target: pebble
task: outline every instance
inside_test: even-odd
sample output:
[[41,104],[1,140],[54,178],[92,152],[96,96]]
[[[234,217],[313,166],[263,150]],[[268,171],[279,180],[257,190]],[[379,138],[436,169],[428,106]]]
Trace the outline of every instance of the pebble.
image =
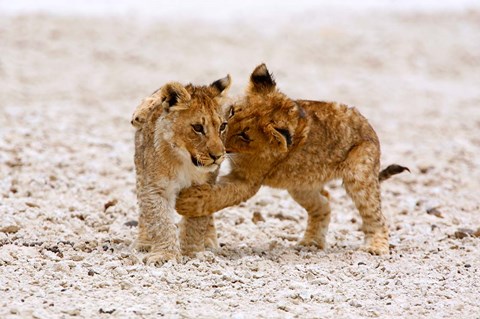
[[264,207],[268,205],[270,203],[265,200],[261,200],[259,201],[258,201],[254,204],[257,206]]
[[67,315],[73,316],[77,316],[81,314],[80,309],[76,308],[72,308],[68,309],[69,308],[62,310],[62,313],[69,314]]
[[136,227],[138,226],[138,222],[135,220],[130,220],[132,221],[125,222],[124,225],[130,227]]
[[104,204],[104,211],[107,211],[108,208],[111,207],[115,206],[118,202],[118,200],[117,199],[113,199]]
[[54,264],[53,269],[58,272],[68,272],[70,269],[69,265],[65,262],[63,261],[61,261]]
[[427,214],[432,215],[439,218],[443,218],[443,217],[442,213],[437,209],[439,208],[434,207],[433,208],[429,208],[426,210]]
[[123,267],[118,267],[114,269],[114,272],[119,275],[122,276],[124,276],[128,274],[128,271]]
[[0,265],[8,265],[12,264],[15,260],[15,258],[6,250],[1,249],[0,252]]
[[16,225],[8,225],[0,228],[0,232],[10,234],[17,233],[21,228],[20,226]]
[[86,257],[79,255],[73,255],[70,259],[74,261],[81,261]]
[[286,311],[288,312],[289,308],[288,310],[288,306],[286,302],[284,301],[279,301],[277,305],[277,308],[281,310]]
[[302,290],[304,291],[299,292],[298,296],[304,301],[307,301],[311,299],[312,297],[312,293],[306,290]]
[[474,234],[475,232],[471,229],[464,228],[460,228],[454,233],[454,237],[458,239],[462,239],[467,237],[471,237],[475,235]]
[[260,212],[256,211],[253,214],[252,218],[252,222],[255,224],[259,223],[260,222],[265,222],[265,220]]
[[319,279],[312,280],[311,283],[313,284],[322,285],[326,285],[330,283],[330,281],[326,278],[317,278]]

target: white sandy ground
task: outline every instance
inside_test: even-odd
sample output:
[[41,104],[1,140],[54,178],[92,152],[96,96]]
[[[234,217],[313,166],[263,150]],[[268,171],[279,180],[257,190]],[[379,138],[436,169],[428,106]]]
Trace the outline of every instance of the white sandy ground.
[[[351,318],[368,317],[395,318],[480,318],[480,237],[455,238],[458,228],[480,228],[480,11],[390,12],[378,10],[358,13],[315,12],[278,21],[239,22],[221,25],[161,19],[146,22],[139,19],[34,15],[0,16],[0,318],[251,318]],[[137,218],[130,114],[139,101],[168,80],[205,84],[230,73],[235,81],[231,93],[240,95],[252,70],[259,62],[266,62],[283,91],[293,97],[342,101],[358,107],[377,130],[383,147],[383,166],[394,162],[409,166],[412,173],[394,177],[382,185],[383,207],[391,228],[391,255],[376,257],[359,251],[363,234],[358,230],[361,220],[338,181],[330,184],[333,215],[328,238],[330,245],[325,251],[295,247],[305,228],[306,213],[281,190],[264,189],[247,203],[216,213],[221,250],[158,268],[148,267],[136,261],[141,256],[130,247],[137,230],[124,224]],[[265,221],[252,222],[254,212],[260,213]],[[437,216],[425,211],[437,207]]]

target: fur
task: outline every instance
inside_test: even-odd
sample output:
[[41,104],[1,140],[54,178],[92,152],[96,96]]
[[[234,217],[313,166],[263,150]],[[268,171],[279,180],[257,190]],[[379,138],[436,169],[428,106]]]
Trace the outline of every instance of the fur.
[[183,85],[175,82],[168,83],[142,102],[132,115],[132,125],[137,129],[135,133],[135,163],[137,182],[137,197],[140,210],[137,249],[148,252],[145,263],[158,265],[168,260],[177,259],[182,253],[188,255],[206,248],[215,248],[218,246],[213,216],[197,217],[185,217],[180,221],[179,239],[177,235],[177,227],[174,222],[176,197],[180,190],[186,187],[214,182],[218,173],[218,168],[224,158],[225,150],[223,141],[226,121],[221,110],[220,97],[230,86],[230,76],[206,86]]
[[377,135],[366,119],[356,109],[340,103],[290,99],[276,88],[276,84],[266,66],[262,64],[253,71],[245,97],[233,105],[228,122],[226,145],[227,152],[235,153],[235,160],[231,162],[232,170],[215,185],[204,185],[183,190],[178,197],[176,208],[179,213],[185,216],[206,216],[226,207],[241,203],[254,195],[262,185],[288,190],[293,199],[306,209],[308,216],[307,228],[300,244],[317,246],[322,249],[326,244],[325,239],[330,219],[329,193],[323,188],[326,182],[337,178],[342,179],[347,193],[353,200],[363,220],[362,229],[365,235],[365,250],[373,254],[385,254],[389,252],[388,229],[381,207],[379,178],[386,178],[401,171],[392,169],[387,173],[380,175],[380,147]]

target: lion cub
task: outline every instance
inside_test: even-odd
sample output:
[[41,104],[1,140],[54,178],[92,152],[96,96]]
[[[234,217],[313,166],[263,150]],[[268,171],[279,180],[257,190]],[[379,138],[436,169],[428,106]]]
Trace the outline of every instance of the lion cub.
[[225,152],[223,138],[227,123],[221,110],[220,99],[230,85],[230,75],[207,86],[182,85],[175,82],[168,83],[142,102],[133,114],[132,125],[137,129],[135,133],[135,163],[137,182],[137,197],[140,210],[137,249],[149,252],[145,261],[149,264],[161,264],[167,260],[179,258],[180,250],[185,254],[203,250],[207,247],[214,247],[218,246],[214,222],[211,216],[196,218],[183,218],[180,224],[179,241],[177,237],[177,228],[174,221],[175,215],[175,202],[178,192],[185,187],[215,182],[219,167],[224,158]]
[[262,185],[278,188],[287,189],[293,199],[308,211],[308,219],[306,231],[300,244],[317,246],[322,249],[326,244],[325,239],[330,219],[329,193],[323,188],[326,182],[340,177],[348,194],[353,200],[362,218],[366,244],[365,249],[372,254],[384,254],[389,252],[388,229],[381,209],[380,188],[379,181],[407,169],[400,166],[393,166],[379,173],[380,159],[380,147],[377,135],[366,119],[355,109],[339,103],[302,100],[292,100],[278,90],[274,80],[263,63],[253,71],[245,97],[232,106],[225,146],[228,153],[235,153],[235,161],[231,162],[232,172],[220,179],[216,185],[204,185],[187,189],[181,192],[177,201],[177,211],[184,216],[206,216],[226,207],[238,204],[252,197]]

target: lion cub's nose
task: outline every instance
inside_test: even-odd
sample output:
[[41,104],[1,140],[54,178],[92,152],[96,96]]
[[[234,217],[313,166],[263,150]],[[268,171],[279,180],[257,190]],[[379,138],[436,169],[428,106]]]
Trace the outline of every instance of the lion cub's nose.
[[215,154],[209,153],[209,156],[215,161],[223,156],[223,153],[219,153]]

